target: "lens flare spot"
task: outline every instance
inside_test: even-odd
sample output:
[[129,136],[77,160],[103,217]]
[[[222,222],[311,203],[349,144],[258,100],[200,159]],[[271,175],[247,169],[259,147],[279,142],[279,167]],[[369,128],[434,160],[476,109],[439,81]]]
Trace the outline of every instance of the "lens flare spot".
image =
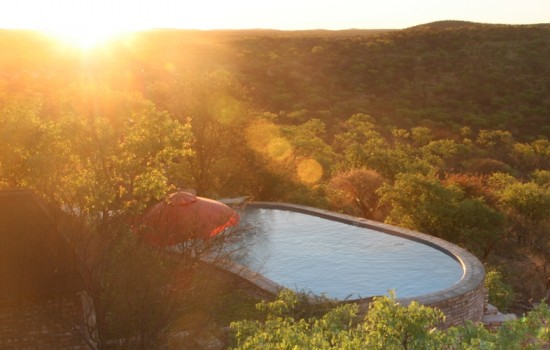
[[246,130],[246,140],[249,147],[254,150],[260,153],[265,153],[269,144],[272,139],[279,137],[280,134],[279,129],[276,125],[266,120],[261,119],[252,123]]
[[312,159],[304,159],[298,164],[297,168],[297,172],[299,179],[303,182],[307,184],[313,184],[319,181],[323,175],[323,169],[321,165],[316,160]]
[[287,158],[291,155],[292,151],[292,147],[289,142],[285,139],[281,137],[276,137],[271,139],[267,147],[268,154],[272,158],[281,161]]
[[235,98],[231,96],[222,94],[217,96],[213,96],[209,104],[210,113],[216,117],[219,122],[226,124],[232,123],[240,117],[244,113],[244,109],[241,102]]
[[292,155],[292,146],[289,141],[280,135],[280,128],[270,121],[263,119],[259,119],[250,124],[245,133],[246,140],[249,147],[259,153],[265,156],[278,161],[283,161]]
[[166,62],[164,66],[167,72],[172,73],[174,73],[176,71],[176,67],[175,64],[174,64],[170,62]]

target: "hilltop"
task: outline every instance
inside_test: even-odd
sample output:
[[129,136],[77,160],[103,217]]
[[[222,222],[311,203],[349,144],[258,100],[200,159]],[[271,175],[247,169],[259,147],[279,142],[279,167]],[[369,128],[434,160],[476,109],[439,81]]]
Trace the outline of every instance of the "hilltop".
[[484,24],[476,22],[456,20],[443,20],[439,21],[436,21],[418,25],[406,29],[432,29],[436,30],[451,29],[468,27],[473,28],[471,27],[476,27],[483,26]]

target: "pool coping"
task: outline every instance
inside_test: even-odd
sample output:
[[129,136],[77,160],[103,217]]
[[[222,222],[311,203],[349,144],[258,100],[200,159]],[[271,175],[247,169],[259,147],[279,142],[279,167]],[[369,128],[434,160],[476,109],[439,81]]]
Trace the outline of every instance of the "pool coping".
[[[441,308],[446,315],[456,312],[456,303],[474,309],[468,311],[464,317],[451,317],[447,325],[452,325],[460,323],[467,319],[475,321],[481,318],[486,301],[486,293],[483,285],[485,274],[485,270],[481,262],[473,255],[464,249],[454,244],[439,238],[415,231],[375,221],[326,210],[301,205],[278,202],[248,202],[246,207],[292,211],[315,216],[356,226],[371,229],[425,244],[446,254],[453,258],[462,266],[464,273],[460,280],[444,289],[414,297],[400,298],[395,299],[398,303],[405,306],[414,301],[422,304]],[[221,262],[215,264],[246,279],[268,293],[276,295],[284,287],[260,273],[232,261]],[[342,300],[344,302],[371,303],[373,296],[369,296],[365,298]]]

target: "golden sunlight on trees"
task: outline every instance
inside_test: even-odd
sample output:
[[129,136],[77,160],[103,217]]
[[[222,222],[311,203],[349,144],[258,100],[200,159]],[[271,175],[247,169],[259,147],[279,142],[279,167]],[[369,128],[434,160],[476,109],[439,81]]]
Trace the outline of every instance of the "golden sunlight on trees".
[[[199,195],[215,198],[245,196],[261,201],[282,201],[336,210],[437,235],[469,249],[490,266],[501,268],[504,282],[514,284],[516,298],[510,309],[524,313],[549,292],[545,286],[549,275],[550,179],[550,59],[550,28],[546,25],[518,26],[469,25],[427,26],[389,32],[353,31],[334,32],[204,31],[159,30],[143,32],[85,52],[61,45],[37,32],[0,30],[0,189],[32,189],[62,213],[80,219],[75,242],[94,231],[108,247],[112,234],[120,234],[120,248],[131,250],[136,239],[128,229],[113,228],[115,216],[132,217],[176,188],[194,188]],[[144,295],[153,279],[144,283],[128,308],[117,305],[122,315],[128,310],[147,318]],[[125,276],[124,254],[109,257],[121,268],[110,271],[125,277],[112,282],[131,285],[133,276]],[[128,259],[137,277],[145,270],[136,254]],[[141,324],[134,318],[128,330]]]
[[435,178],[416,174],[400,174],[393,185],[384,185],[379,191],[382,203],[391,207],[386,222],[428,233],[466,246],[485,260],[494,249],[496,244],[501,240],[505,232],[504,219],[503,215],[491,207],[481,198],[476,196],[468,197],[463,190],[454,186],[446,186]]
[[35,105],[15,98],[8,103],[1,112],[3,138],[2,177],[10,187],[24,187],[33,189],[69,210],[81,213],[98,214],[111,210],[142,207],[150,201],[162,198],[174,185],[169,176],[171,169],[189,150],[191,138],[190,127],[171,118],[167,113],[159,112],[153,105],[146,101],[139,102],[132,111],[124,111],[124,99],[114,104],[113,109],[122,112],[97,114],[91,105],[91,110],[85,110],[85,105],[80,105],[77,114],[70,106],[60,105],[60,115],[49,115],[45,113],[42,101],[38,98]]
[[298,176],[302,182],[309,184],[313,184],[318,182],[322,178],[323,174],[323,169],[321,165],[314,159],[304,159],[298,162],[297,171]]
[[546,171],[539,171],[533,174],[531,182],[522,182],[506,174],[496,173],[489,178],[489,183],[496,196],[499,208],[508,218],[511,234],[517,239],[519,246],[525,246],[531,254],[541,261],[542,270],[546,272],[550,263],[550,241],[548,233],[548,228],[550,224],[550,182],[547,181],[548,176]]
[[268,120],[262,119],[258,119],[246,128],[246,137],[247,143],[252,149],[261,154],[276,160],[284,160],[290,156],[292,152],[292,148],[289,142],[281,136],[280,127]]
[[377,192],[384,182],[384,178],[375,171],[364,168],[359,168],[339,173],[333,176],[329,182],[329,186],[333,191],[331,194],[331,202],[334,207],[341,209],[348,210],[353,214],[357,214],[368,219],[379,220],[383,220],[385,214],[383,209],[379,205],[379,201],[380,197]]
[[261,303],[256,306],[265,315],[259,320],[245,320],[232,323],[231,329],[234,340],[234,350],[273,349],[363,349],[386,350],[431,349],[457,350],[476,349],[545,349],[550,337],[547,326],[550,319],[550,314],[547,305],[543,303],[529,314],[517,320],[510,321],[494,332],[488,331],[483,325],[471,322],[464,325],[441,330],[437,327],[446,317],[440,310],[422,305],[414,301],[407,306],[400,305],[395,299],[395,294],[391,292],[389,297],[375,297],[364,317],[360,317],[357,304],[346,304],[336,307],[321,315],[301,315],[299,299],[295,293],[284,289],[275,301]]

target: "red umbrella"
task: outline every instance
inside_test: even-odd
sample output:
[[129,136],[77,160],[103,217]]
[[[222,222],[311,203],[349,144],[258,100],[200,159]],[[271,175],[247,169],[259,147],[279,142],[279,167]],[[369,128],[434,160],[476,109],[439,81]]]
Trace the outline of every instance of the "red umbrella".
[[156,204],[145,212],[140,220],[141,233],[146,240],[151,244],[169,246],[193,239],[206,239],[217,235],[227,228],[236,225],[239,220],[239,215],[234,210],[222,203],[217,201],[197,196],[188,192],[177,192],[168,196],[166,200]]

